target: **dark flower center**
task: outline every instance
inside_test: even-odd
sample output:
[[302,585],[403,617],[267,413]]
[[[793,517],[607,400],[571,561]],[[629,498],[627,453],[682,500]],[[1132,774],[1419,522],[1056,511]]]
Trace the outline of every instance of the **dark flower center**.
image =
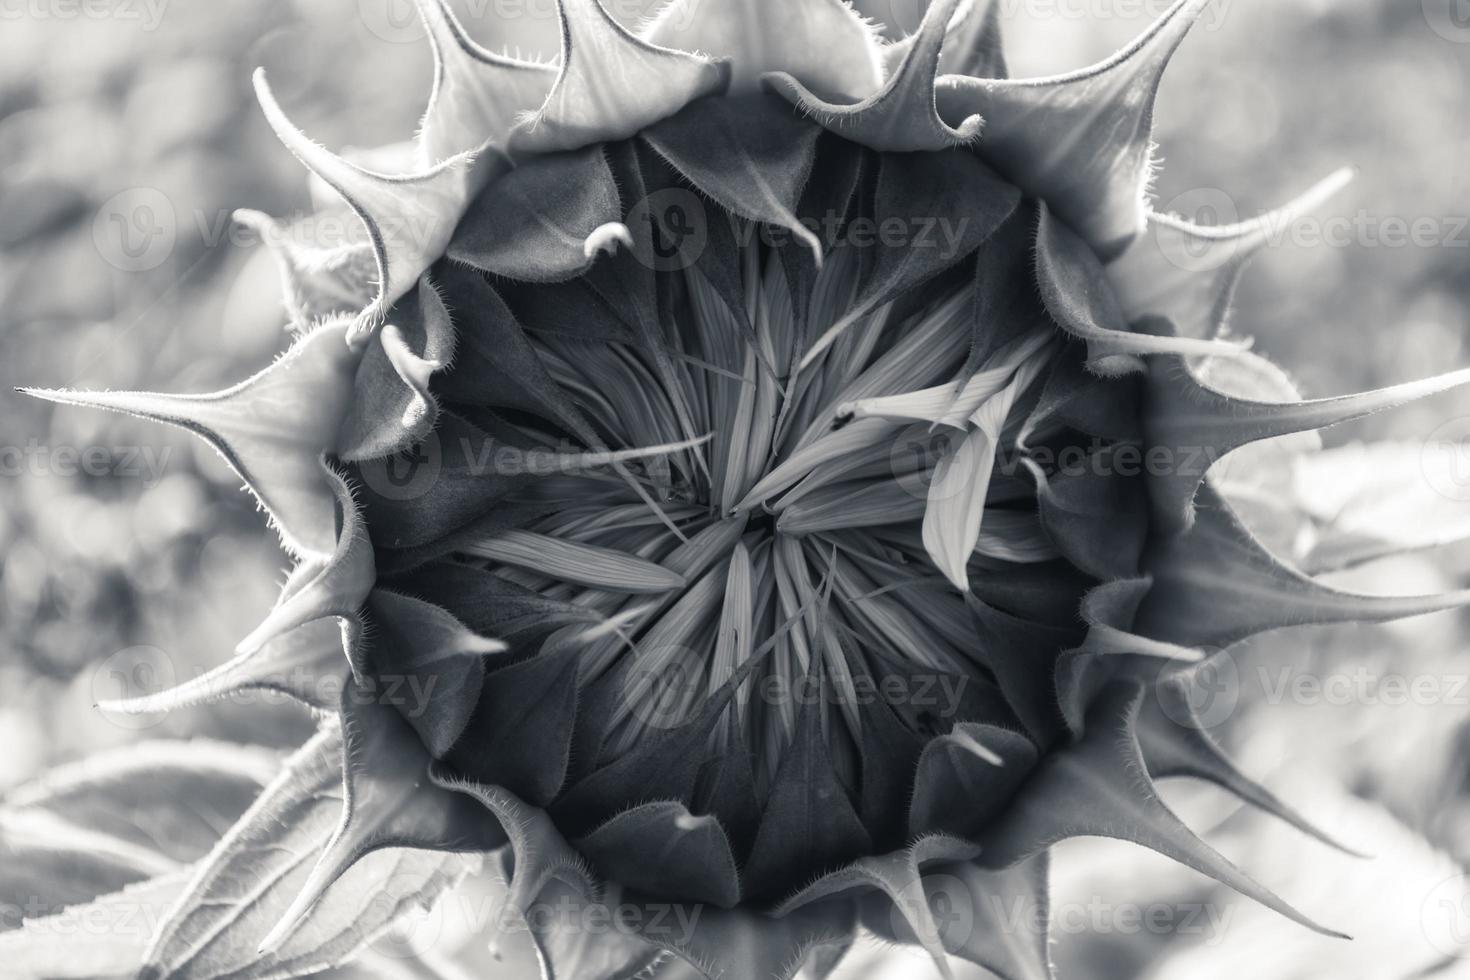
[[[973,833],[1001,807],[1060,725],[1050,691],[1057,655],[1078,638],[1077,601],[1090,580],[1061,556],[1039,513],[1036,479],[1021,460],[1028,448],[1079,438],[1036,411],[1051,376],[1081,363],[1040,307],[1029,266],[1028,207],[1022,204],[978,255],[922,256],[933,273],[874,301],[874,281],[921,249],[945,247],[937,226],[965,214],[897,214],[874,186],[889,159],[825,135],[807,196],[822,192],[827,214],[803,213],[828,247],[819,267],[802,241],[738,218],[693,193],[656,155],[627,145],[607,148],[628,212],[645,199],[679,202],[634,232],[636,245],[599,258],[587,275],[564,283],[517,283],[442,264],[434,275],[463,340],[454,366],[435,381],[444,412],[434,438],[441,478],[421,501],[366,501],[384,584],[443,606],[472,628],[508,641],[512,651],[456,670],[425,717],[411,719],[433,745],[436,728],[455,728],[440,761],[467,777],[506,788],[546,810],[573,842],[633,805],[667,799],[720,821],[749,897],[777,897],[822,871],[925,832]],[[986,271],[1000,253],[1007,302],[976,302]],[[704,231],[701,250],[679,252],[692,220]],[[852,193],[832,196],[829,184],[847,179]]]

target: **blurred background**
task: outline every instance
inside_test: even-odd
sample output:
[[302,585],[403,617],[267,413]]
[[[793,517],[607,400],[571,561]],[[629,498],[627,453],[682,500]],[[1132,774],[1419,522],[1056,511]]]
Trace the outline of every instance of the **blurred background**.
[[[287,747],[304,740],[311,723],[296,710],[260,699],[156,719],[109,719],[93,703],[184,679],[220,662],[270,605],[287,564],[239,482],[203,444],[174,431],[120,417],[53,407],[10,393],[14,385],[212,391],[262,368],[285,346],[275,269],[259,244],[229,224],[236,206],[284,216],[310,210],[304,173],[267,129],[250,92],[250,71],[264,65],[283,105],[305,132],[334,149],[390,143],[411,135],[429,89],[429,51],[406,0],[0,0],[0,670],[0,791],[64,759],[142,738],[199,734]],[[1470,856],[1470,670],[1465,616],[1448,614],[1389,627],[1302,631],[1256,643],[1231,655],[1228,708],[1211,722],[1248,771],[1373,859],[1352,861],[1198,787],[1171,787],[1168,799],[1216,845],[1310,914],[1359,938],[1352,944],[1324,940],[1206,885],[1201,878],[1127,846],[1083,841],[1063,847],[1055,864],[1057,959],[1064,978],[1363,977],[1470,976],[1470,909],[1460,869]],[[1244,219],[1283,202],[1344,163],[1360,173],[1324,213],[1348,219],[1336,235],[1297,230],[1267,248],[1245,279],[1232,322],[1314,397],[1376,387],[1470,364],[1470,5],[1463,0],[1217,0],[1173,61],[1158,111],[1159,207],[1191,213],[1190,201],[1228,202],[1201,220]],[[1001,0],[1016,76],[1078,68],[1113,52],[1165,9],[1164,0]],[[1444,419],[1470,415],[1470,399],[1448,396],[1326,434],[1336,467],[1395,468],[1418,500],[1433,491],[1415,462]],[[552,0],[454,0],[471,33],[487,45],[554,54]],[[1371,566],[1343,578],[1360,591],[1419,592],[1466,586],[1470,553],[1455,548]],[[931,976],[922,958],[863,950],[848,968],[852,976]],[[906,29],[917,24],[925,0],[868,0],[865,11]],[[1357,454],[1358,440],[1395,440],[1400,450],[1380,457]],[[1420,680],[1422,694],[1388,697],[1385,678]],[[1336,468],[1297,480],[1331,496]],[[633,21],[642,3],[614,0],[611,11]],[[1374,503],[1330,498],[1337,509]],[[1441,520],[1442,507],[1409,518]]]

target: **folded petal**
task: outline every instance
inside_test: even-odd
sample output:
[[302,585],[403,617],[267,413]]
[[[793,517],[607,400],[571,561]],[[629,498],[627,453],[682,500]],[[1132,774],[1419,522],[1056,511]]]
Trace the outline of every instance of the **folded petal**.
[[416,292],[395,304],[388,323],[366,345],[354,379],[354,394],[340,434],[339,456],[346,460],[362,460],[388,456],[403,451],[427,437],[437,419],[440,406],[429,388],[431,375],[447,367],[455,353],[455,332],[437,286],[426,275],[419,280]]
[[1142,369],[1142,355],[1169,353],[1184,355],[1234,354],[1241,347],[1216,340],[1166,336],[1131,331],[1105,272],[1093,249],[1048,210],[1047,202],[1040,202],[1036,236],[1036,274],[1045,305],[1059,325],[1070,334],[1086,342],[1089,356],[1088,366],[1095,374],[1118,375]]
[[524,282],[560,282],[584,273],[599,253],[600,245],[593,239],[599,230],[618,222],[622,216],[617,187],[602,146],[593,146],[577,151],[542,155],[532,165],[519,167],[493,183],[470,204],[448,247],[448,258],[496,275]]

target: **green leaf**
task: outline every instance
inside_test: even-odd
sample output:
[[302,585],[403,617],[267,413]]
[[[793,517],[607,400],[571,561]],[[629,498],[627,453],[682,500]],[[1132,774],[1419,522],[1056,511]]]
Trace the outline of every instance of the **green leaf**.
[[1345,569],[1389,555],[1437,547],[1470,538],[1470,503],[1438,488],[1463,486],[1455,469],[1459,446],[1404,443],[1354,444],[1298,457],[1288,480],[1296,512],[1305,514],[1313,523],[1302,565],[1312,574]]
[[150,877],[175,871],[180,865],[151,846],[142,845],[76,824],[43,808],[0,811],[0,908],[5,915],[0,928],[14,927],[21,918],[54,912],[64,907],[85,902]]

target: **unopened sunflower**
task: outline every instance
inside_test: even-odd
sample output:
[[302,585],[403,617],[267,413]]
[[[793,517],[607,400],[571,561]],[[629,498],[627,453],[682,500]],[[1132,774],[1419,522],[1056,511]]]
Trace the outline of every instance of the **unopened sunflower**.
[[[437,64],[431,101],[414,142],[349,160],[298,132],[257,74],[257,95],[279,140],[362,221],[359,240],[317,246],[255,211],[237,215],[275,242],[295,342],[274,365],[231,389],[206,395],[34,390],[50,400],[122,411],[191,429],[226,457],[265,509],[296,565],[271,613],[222,667],[177,689],[104,708],[147,713],[257,687],[284,690],[318,710],[322,729],[173,893],[169,912],[137,955],[146,977],[296,976],[347,962],[409,906],[433,904],[487,857],[509,882],[497,928],[530,930],[547,977],[612,980],[686,964],[711,977],[826,976],[861,931],[1022,980],[1050,977],[1046,932],[1004,920],[1018,900],[1045,913],[1047,849],[1072,836],[1120,837],[1162,852],[1315,929],[1323,929],[1196,838],[1155,795],[1152,778],[1192,774],[1318,833],[1230,764],[1192,719],[1186,679],[1210,654],[1282,625],[1389,619],[1453,606],[1466,597],[1378,598],[1339,593],[1280,561],[1242,521],[1209,466],[1246,444],[1289,436],[1282,452],[1310,452],[1313,430],[1463,383],[1464,373],[1357,396],[1303,402],[1283,374],[1222,329],[1236,277],[1273,222],[1319,203],[1345,180],[1335,174],[1279,215],[1232,227],[1202,227],[1149,209],[1151,110],[1164,67],[1207,1],[1180,0],[1129,47],[1093,67],[1052,78],[1008,78],[994,3],[933,0],[913,34],[889,42],[841,0],[675,0],[635,32],[593,0],[560,0],[561,52],[548,64],[496,55],[473,43],[440,0],[419,2]],[[528,914],[552,895],[582,910],[573,920]],[[629,928],[588,930],[597,908]],[[1244,452],[1222,462],[1233,474],[1261,459]],[[666,920],[619,911],[655,907],[679,913]]]

